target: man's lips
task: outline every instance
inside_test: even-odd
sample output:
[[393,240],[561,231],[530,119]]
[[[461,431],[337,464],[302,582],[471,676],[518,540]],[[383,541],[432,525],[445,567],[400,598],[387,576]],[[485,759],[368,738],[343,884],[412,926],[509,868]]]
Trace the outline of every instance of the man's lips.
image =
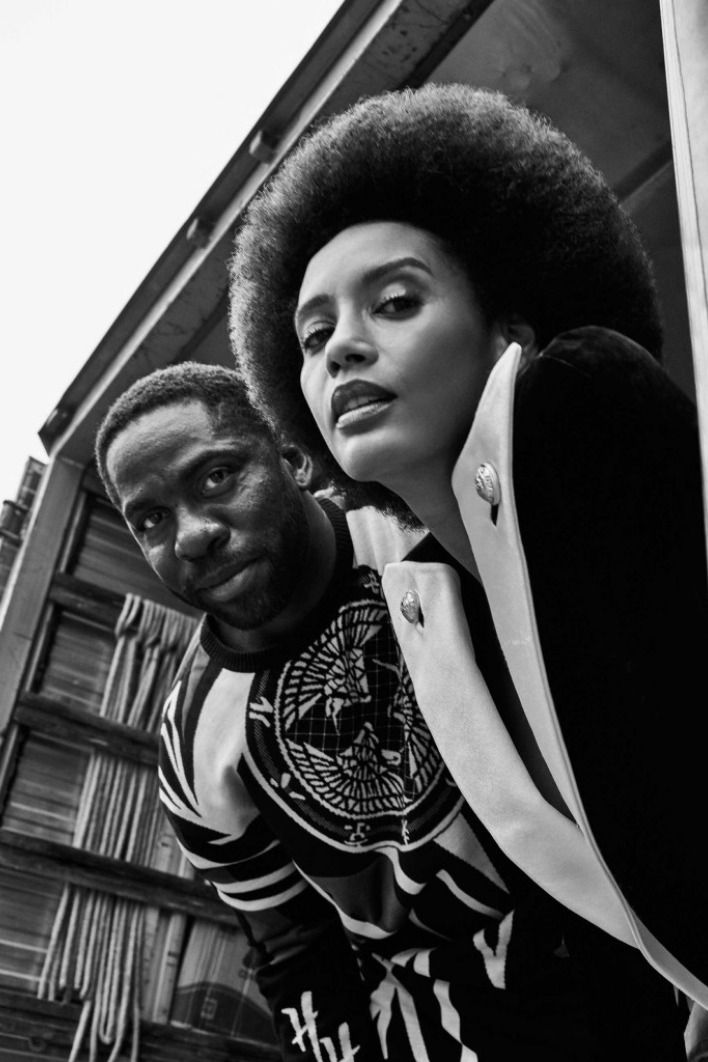
[[355,419],[357,412],[361,411],[360,415],[364,416],[367,410],[374,411],[389,403],[395,396],[390,392],[373,383],[362,380],[353,380],[336,388],[332,394],[331,403],[331,409],[335,423],[341,422],[342,418]]
[[254,555],[247,558],[225,565],[214,571],[210,572],[194,582],[190,588],[192,592],[202,593],[210,591],[222,585],[242,572],[258,559],[258,555]]

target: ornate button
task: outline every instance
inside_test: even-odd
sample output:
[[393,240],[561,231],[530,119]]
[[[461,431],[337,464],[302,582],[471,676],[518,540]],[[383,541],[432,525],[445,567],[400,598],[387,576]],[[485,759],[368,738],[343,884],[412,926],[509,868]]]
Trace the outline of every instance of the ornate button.
[[422,622],[422,613],[420,601],[418,593],[413,590],[407,590],[404,594],[401,600],[400,607],[401,612],[405,619],[410,623]]
[[497,471],[490,463],[483,463],[478,468],[475,475],[475,488],[478,495],[492,506],[498,506],[501,498],[501,488]]

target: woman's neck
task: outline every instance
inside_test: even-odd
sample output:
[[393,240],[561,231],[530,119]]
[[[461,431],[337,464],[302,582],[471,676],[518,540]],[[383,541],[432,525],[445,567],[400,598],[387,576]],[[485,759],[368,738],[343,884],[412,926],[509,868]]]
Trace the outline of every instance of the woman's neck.
[[418,518],[443,547],[449,553],[468,571],[479,579],[479,573],[464,525],[457,500],[452,490],[450,476],[437,476],[428,478],[422,478],[396,491]]

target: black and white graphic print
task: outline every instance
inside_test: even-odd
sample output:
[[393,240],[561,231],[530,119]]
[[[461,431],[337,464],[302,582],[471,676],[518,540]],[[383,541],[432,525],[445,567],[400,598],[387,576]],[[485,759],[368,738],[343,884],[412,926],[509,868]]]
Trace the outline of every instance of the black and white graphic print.
[[360,576],[361,596],[346,601],[320,636],[283,668],[275,683],[269,674],[253,693],[249,709],[255,764],[290,812],[332,841],[366,848],[392,842],[406,847],[424,841],[459,803],[459,793],[451,783],[437,749],[415,703],[411,681],[396,644],[374,573]]

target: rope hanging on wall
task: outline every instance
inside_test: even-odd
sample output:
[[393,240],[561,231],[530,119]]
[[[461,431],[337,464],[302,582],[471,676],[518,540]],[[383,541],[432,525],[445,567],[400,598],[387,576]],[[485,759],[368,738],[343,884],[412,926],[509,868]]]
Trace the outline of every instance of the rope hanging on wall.
[[134,595],[127,595],[122,611],[115,628],[117,643],[111,663],[99,714],[107,718],[155,733],[159,728],[162,707],[171,687],[176,668],[188,645],[196,623],[194,619]]
[[[88,1036],[89,1062],[97,1062],[100,1043],[112,1047],[107,1062],[116,1062],[131,1029],[131,1062],[138,1061],[146,906],[141,902],[67,883],[57,910],[38,991],[39,998],[83,1002],[69,1062],[76,1062]],[[134,595],[127,596],[115,629],[116,644],[99,713],[109,719],[153,732],[158,728],[162,707],[195,627],[195,620]],[[154,767],[128,761],[97,750],[91,756],[84,781],[72,843],[88,851],[138,864],[151,865],[162,820]]]

